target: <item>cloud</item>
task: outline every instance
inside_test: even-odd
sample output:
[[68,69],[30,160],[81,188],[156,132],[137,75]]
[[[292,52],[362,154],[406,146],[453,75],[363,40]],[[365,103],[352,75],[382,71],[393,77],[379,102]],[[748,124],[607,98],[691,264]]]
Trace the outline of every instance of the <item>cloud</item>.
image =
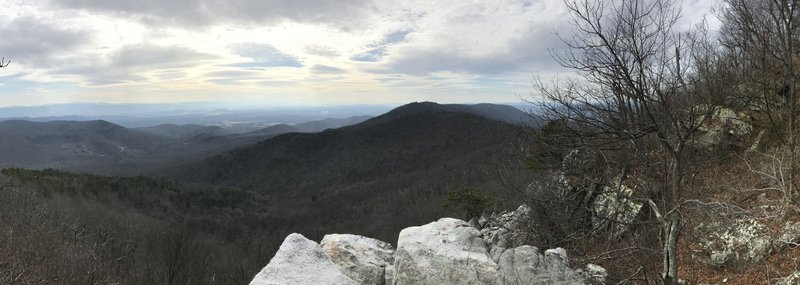
[[386,54],[386,50],[390,45],[404,41],[406,37],[411,31],[395,31],[385,36],[382,41],[375,45],[371,45],[369,50],[355,55],[351,56],[350,60],[361,62],[376,62],[381,60]]
[[[369,72],[394,74],[394,73],[423,76],[439,72],[452,72],[478,75],[487,74],[491,75],[540,72],[549,73],[566,71],[550,56],[552,51],[558,52],[567,48],[557,35],[569,36],[573,31],[568,12],[561,0],[540,0],[534,1],[498,0],[494,1],[462,1],[445,5],[434,2],[427,3],[410,1],[401,3],[399,7],[390,7],[398,11],[406,11],[403,29],[388,35],[379,43],[351,56],[351,61],[375,63],[361,68]],[[719,1],[688,0],[683,2],[684,16],[678,24],[679,29],[689,25],[698,23],[703,16],[710,17],[710,11]]]
[[503,49],[498,49],[496,53],[481,53],[475,54],[468,52],[452,50],[448,48],[416,49],[409,49],[397,52],[397,56],[392,58],[385,67],[385,71],[393,73],[399,73],[415,75],[426,75],[438,72],[452,72],[476,74],[497,74],[519,72],[552,71],[560,68],[550,55],[547,49],[560,49],[560,42],[556,39],[549,39],[535,36],[542,33],[535,33],[531,36],[507,41]]
[[297,57],[286,54],[278,50],[273,46],[265,44],[246,43],[244,44],[238,44],[232,47],[234,51],[234,53],[240,56],[250,58],[250,62],[237,63],[229,65],[233,67],[254,68],[285,67],[302,67],[303,65]]
[[242,70],[223,70],[219,71],[215,71],[206,73],[204,77],[217,78],[251,78],[256,77],[261,74],[258,72]]
[[215,58],[210,55],[201,53],[189,48],[177,46],[161,46],[141,44],[137,45],[127,45],[107,55],[98,55],[94,57],[90,57],[83,62],[55,70],[55,74],[78,76],[88,83],[94,85],[102,85],[141,81],[148,81],[146,73],[151,72],[163,73],[165,70],[190,67],[198,65],[203,62]]
[[207,26],[225,22],[256,23],[272,23],[284,20],[291,20],[296,22],[333,24],[342,28],[352,28],[354,22],[360,22],[365,15],[369,15],[372,5],[370,0],[346,0],[338,1],[316,0],[246,0],[230,1],[208,0],[127,0],[114,1],[102,0],[51,0],[52,4],[61,7],[130,17],[145,23],[161,25],[166,24],[175,24],[185,26]]
[[362,53],[357,54],[350,57],[351,61],[364,62],[378,62],[385,54],[385,48],[375,48]]
[[191,48],[176,46],[161,46],[142,44],[138,45],[131,45],[125,46],[113,53],[111,57],[112,67],[116,69],[135,70],[162,68],[170,68],[185,67],[195,65],[198,61],[211,58],[205,54],[200,53]]
[[687,29],[692,28],[703,20],[706,20],[708,25],[711,30],[717,30],[720,28],[721,24],[720,20],[715,17],[713,10],[722,7],[721,1],[717,0],[686,0],[682,2],[682,7],[681,11],[683,16],[677,25],[679,29]]
[[[25,74],[24,80],[8,80],[4,89],[38,84],[67,84],[77,100],[94,100],[115,94],[170,93],[181,99],[221,93],[266,96],[263,88],[281,88],[281,94],[314,101],[326,96],[333,103],[337,98],[377,92],[389,97],[434,100],[443,94],[507,94],[524,93],[531,72],[548,73],[565,71],[550,57],[549,50],[565,49],[553,32],[569,35],[571,29],[562,0],[468,0],[462,1],[418,0],[122,0],[11,0],[3,7],[7,17],[0,18],[0,32],[5,37],[0,46],[0,56],[13,60],[12,67],[0,70],[0,76],[15,73]],[[684,0],[682,25],[695,23],[714,5],[702,0]],[[309,92],[309,83],[319,86],[323,81],[326,88]]]
[[305,48],[305,52],[309,54],[314,55],[330,58],[337,57],[341,54],[340,53],[334,49],[330,47],[321,45],[313,44],[315,45],[307,45]]
[[566,10],[561,1],[531,1],[499,0],[483,2],[461,2],[447,6],[420,6],[423,10],[416,13],[421,16],[414,21],[413,32],[393,37],[400,42],[386,46],[385,51],[377,50],[370,51],[360,60],[369,59],[369,56],[380,58],[385,64],[379,67],[372,67],[374,72],[408,74],[422,76],[438,72],[451,72],[475,74],[496,74],[520,72],[529,72],[559,69],[548,53],[548,49],[561,48],[561,44],[554,32],[568,30]]
[[69,54],[88,44],[91,38],[88,32],[80,30],[74,30],[60,27],[55,23],[48,23],[43,19],[30,16],[26,16],[13,19],[0,26],[0,35],[4,36],[0,44],[0,56],[13,60],[14,62],[34,67],[50,67],[58,64],[54,58],[59,55]]
[[319,64],[311,67],[311,72],[317,74],[340,74],[347,73],[347,71],[341,68],[331,66],[323,65],[319,65]]

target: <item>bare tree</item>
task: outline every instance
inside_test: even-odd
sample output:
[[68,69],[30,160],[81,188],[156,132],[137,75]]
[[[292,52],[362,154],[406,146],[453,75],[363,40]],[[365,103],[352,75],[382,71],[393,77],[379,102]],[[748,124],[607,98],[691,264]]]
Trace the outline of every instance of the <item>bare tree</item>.
[[[681,14],[674,0],[627,0],[613,1],[585,0],[567,0],[567,4],[575,31],[571,36],[561,38],[568,48],[565,52],[553,52],[555,58],[563,66],[576,71],[580,78],[548,84],[539,79],[534,83],[535,95],[543,96],[550,119],[563,121],[573,136],[577,137],[580,145],[601,151],[611,172],[622,181],[631,175],[642,179],[628,179],[649,194],[643,196],[661,227],[661,251],[663,255],[662,282],[666,284],[678,284],[678,265],[677,242],[682,223],[680,215],[690,144],[699,128],[714,112],[714,102],[719,86],[708,83],[715,69],[713,46],[704,40],[704,29],[689,33],[679,33],[673,29]],[[650,179],[650,183],[638,182]]]
[[[756,95],[744,96],[753,108],[768,117],[775,132],[786,136],[789,148],[788,199],[796,203],[798,198],[795,182],[796,168],[796,125],[797,109],[796,82],[798,78],[795,56],[798,56],[798,29],[800,25],[798,14],[799,0],[724,0],[725,5],[720,14],[724,24],[722,42],[734,59],[735,70],[743,70],[738,79],[743,86],[752,85]],[[772,110],[784,110],[784,117]],[[784,122],[788,124],[786,129]]]

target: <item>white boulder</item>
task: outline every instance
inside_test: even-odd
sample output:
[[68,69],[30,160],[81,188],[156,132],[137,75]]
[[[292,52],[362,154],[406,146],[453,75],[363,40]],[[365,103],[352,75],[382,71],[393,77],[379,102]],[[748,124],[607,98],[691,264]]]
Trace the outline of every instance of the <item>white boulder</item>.
[[592,220],[594,228],[604,228],[608,227],[613,235],[617,236],[625,232],[636,220],[637,216],[641,210],[643,204],[638,202],[633,199],[634,189],[628,187],[617,181],[614,187],[604,187],[604,191],[597,196],[592,207],[595,215]]
[[796,247],[800,242],[800,222],[787,222],[782,229],[780,233],[780,236],[777,242],[779,246],[787,246]]
[[293,233],[286,238],[269,264],[260,271],[250,283],[250,285],[277,285],[300,284],[327,284],[334,285],[359,284],[345,275],[340,271],[336,264],[323,252],[321,247],[315,242],[307,239],[303,236],[299,234]]
[[488,255],[485,243],[477,229],[458,219],[444,218],[437,221],[421,226],[406,228],[400,232],[397,250],[395,256],[395,284],[503,284],[498,265]]
[[535,285],[540,284],[584,284],[586,279],[585,273],[580,270],[574,270],[569,267],[566,252],[562,249],[548,250],[543,254],[535,247],[526,245],[507,250],[503,252],[498,261],[499,266],[503,277],[503,284],[531,284]]
[[530,225],[531,215],[531,209],[526,205],[522,205],[514,211],[497,214],[492,214],[483,225],[480,231],[483,238],[487,245],[489,251],[495,261],[499,257],[494,254],[496,248],[500,248],[504,249],[523,245],[528,241],[536,238],[536,233],[532,230]]
[[585,269],[588,279],[594,283],[592,284],[605,284],[608,274],[606,269],[598,265],[594,264],[587,264]]
[[[740,114],[729,108],[716,107],[712,107],[705,105],[696,106],[696,110],[704,112],[710,112],[708,118],[702,116],[697,120],[702,120],[702,124],[698,129],[697,135],[695,138],[695,142],[698,146],[709,149],[715,148],[723,144],[742,146],[742,138],[751,132],[754,127],[748,122],[746,114]],[[708,108],[714,108],[713,110]]]
[[760,261],[767,257],[772,251],[772,240],[767,227],[750,217],[742,216],[731,218],[719,219],[706,224],[702,224],[695,228],[695,233],[699,238],[699,242],[702,249],[701,254],[695,254],[696,259],[719,267],[745,267]]
[[390,244],[374,239],[357,235],[345,234],[329,234],[324,237],[320,243],[325,254],[337,265],[341,272],[360,284],[376,284],[381,285],[386,283],[387,277],[387,272],[391,273],[394,260],[394,249]]
[[422,226],[406,228],[400,234],[396,251],[387,243],[362,236],[341,234],[325,235],[320,245],[297,234],[289,235],[271,261],[252,281],[250,285],[283,284],[486,284],[594,284],[605,279],[605,270],[598,266],[587,266],[585,270],[570,268],[565,249],[560,248],[547,250],[542,254],[536,247],[525,245],[507,248],[495,245],[492,250],[496,257],[491,259],[480,231],[460,219],[445,218]]

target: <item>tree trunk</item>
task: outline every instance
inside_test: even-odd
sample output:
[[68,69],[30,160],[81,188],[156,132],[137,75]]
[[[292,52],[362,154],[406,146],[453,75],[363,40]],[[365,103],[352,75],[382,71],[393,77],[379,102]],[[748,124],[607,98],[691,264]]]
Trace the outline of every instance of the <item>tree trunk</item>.
[[669,152],[672,156],[672,175],[671,188],[667,195],[664,210],[666,214],[663,223],[663,269],[662,276],[663,284],[668,285],[677,285],[679,281],[678,272],[678,237],[681,221],[678,209],[680,201],[682,184],[683,158],[683,144],[678,142],[678,145]]
[[789,92],[788,96],[789,112],[788,138],[790,151],[789,183],[788,188],[789,200],[793,205],[797,205],[798,201],[798,197],[795,183],[796,161],[796,139],[795,135],[796,103],[796,93],[794,57],[795,55],[794,44],[794,40],[796,25],[794,18],[796,10],[797,0],[793,0],[789,2],[781,2],[782,16],[786,19],[784,31],[784,60],[786,76],[786,83],[788,84]]
[[789,83],[789,117],[788,136],[790,152],[790,163],[788,188],[789,200],[793,205],[797,205],[798,197],[795,185],[796,159],[796,146],[795,127],[796,107],[795,84],[793,79]]
[[663,252],[664,264],[662,276],[663,284],[668,285],[675,285],[679,284],[678,271],[678,263],[677,242],[680,225],[680,216],[676,213],[672,213],[667,217],[668,221],[663,227],[664,237],[664,245]]

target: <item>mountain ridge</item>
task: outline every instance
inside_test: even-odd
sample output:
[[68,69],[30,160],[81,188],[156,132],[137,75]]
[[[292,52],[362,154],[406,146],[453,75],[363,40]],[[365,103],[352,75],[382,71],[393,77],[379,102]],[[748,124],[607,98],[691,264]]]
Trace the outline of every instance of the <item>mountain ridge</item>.
[[507,105],[485,103],[475,104],[443,104],[427,101],[421,102],[413,102],[393,109],[388,112],[374,118],[373,122],[378,121],[388,120],[393,118],[427,112],[450,112],[471,114],[483,117],[492,120],[518,125],[522,125],[531,120],[530,116],[525,112],[513,106]]
[[[180,181],[239,188],[248,191],[254,191],[270,196],[273,209],[290,220],[308,222],[294,225],[313,235],[358,229],[358,233],[387,239],[405,227],[444,215],[441,204],[449,186],[460,184],[469,185],[490,191],[500,191],[500,185],[492,180],[498,164],[513,151],[507,145],[522,138],[522,127],[468,113],[442,109],[435,105],[408,105],[415,111],[406,113],[404,107],[358,124],[316,133],[288,133],[216,155],[202,161],[171,168],[158,170],[158,174]],[[384,225],[367,227],[355,225],[365,216],[379,217],[385,221]],[[318,223],[322,217],[337,220],[335,224]],[[413,213],[403,212],[408,208],[418,209]]]

